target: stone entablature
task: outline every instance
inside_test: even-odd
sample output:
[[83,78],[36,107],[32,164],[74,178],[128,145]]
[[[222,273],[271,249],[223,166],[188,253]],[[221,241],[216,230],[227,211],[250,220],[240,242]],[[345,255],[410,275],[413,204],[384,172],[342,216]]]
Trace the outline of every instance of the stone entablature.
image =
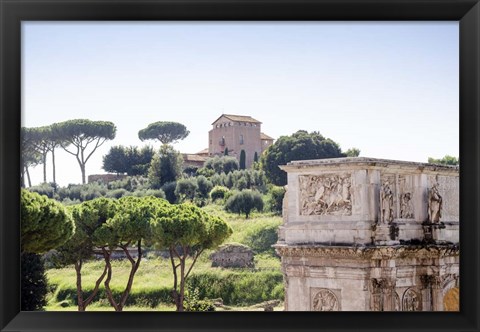
[[414,245],[406,246],[402,245],[392,246],[376,246],[354,247],[346,246],[342,247],[338,246],[295,245],[277,244],[275,246],[277,252],[283,257],[301,257],[305,256],[314,257],[342,258],[357,259],[408,259],[412,258],[423,259],[435,259],[459,255],[459,247],[448,245]]
[[[341,158],[305,161],[294,161],[280,168],[288,172],[288,211],[287,222],[283,225],[286,243],[290,243],[367,244],[372,243],[372,237],[379,241],[400,241],[423,240],[426,232],[432,232],[431,237],[438,241],[458,243],[459,201],[459,168],[449,166],[359,157],[361,158]],[[424,229],[427,224],[429,229]]]
[[274,248],[281,257],[285,283],[285,309],[307,311],[427,311],[458,310],[459,268],[459,168],[455,167],[420,163],[368,158],[339,158],[305,161],[294,161],[280,168],[288,172],[288,188],[284,199],[283,224],[279,230],[279,239]]

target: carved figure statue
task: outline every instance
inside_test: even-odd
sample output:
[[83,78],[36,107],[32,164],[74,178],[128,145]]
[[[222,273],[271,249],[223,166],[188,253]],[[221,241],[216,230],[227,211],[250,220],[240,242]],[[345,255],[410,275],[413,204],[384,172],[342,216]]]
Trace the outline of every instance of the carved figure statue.
[[442,203],[442,197],[439,193],[438,188],[438,184],[434,184],[430,190],[429,189],[428,198],[428,213],[429,221],[433,223],[437,223],[439,222],[441,217]]
[[413,214],[411,204],[411,193],[405,193],[401,195],[401,202],[400,217],[403,218],[413,218]]
[[403,311],[420,311],[420,301],[419,297],[416,292],[411,289],[408,289],[405,293],[403,299]]
[[381,194],[381,222],[384,223],[389,223],[393,221],[393,193],[390,187],[390,185],[388,181],[387,181],[382,185]]

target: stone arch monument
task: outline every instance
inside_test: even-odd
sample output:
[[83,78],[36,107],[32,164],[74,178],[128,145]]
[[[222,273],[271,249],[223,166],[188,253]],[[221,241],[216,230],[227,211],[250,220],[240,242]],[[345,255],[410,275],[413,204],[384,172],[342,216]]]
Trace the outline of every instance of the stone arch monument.
[[285,283],[285,311],[431,311],[458,310],[459,248],[459,167],[358,157],[300,161],[294,161],[280,167],[288,173],[288,189],[284,199],[283,224],[279,230],[279,239],[274,248],[281,257]]

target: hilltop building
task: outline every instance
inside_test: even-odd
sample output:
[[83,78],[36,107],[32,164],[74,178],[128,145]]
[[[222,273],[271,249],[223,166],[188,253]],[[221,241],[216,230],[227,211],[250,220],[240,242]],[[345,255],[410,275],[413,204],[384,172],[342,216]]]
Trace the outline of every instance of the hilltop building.
[[228,151],[228,155],[233,156],[240,160],[241,150],[245,151],[246,161],[246,167],[249,168],[254,161],[255,152],[259,158],[262,152],[269,146],[273,144],[273,138],[261,132],[261,122],[249,116],[239,115],[223,114],[212,123],[213,128],[209,132],[209,140],[208,155],[211,157],[217,155],[224,155],[226,148]]

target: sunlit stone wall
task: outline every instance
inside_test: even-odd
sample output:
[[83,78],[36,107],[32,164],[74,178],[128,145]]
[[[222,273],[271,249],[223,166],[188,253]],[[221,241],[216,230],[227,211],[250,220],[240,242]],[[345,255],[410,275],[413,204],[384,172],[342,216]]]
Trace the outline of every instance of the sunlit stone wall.
[[279,240],[276,246],[277,252],[281,255],[286,289],[286,310],[334,310],[389,311],[393,310],[416,311],[443,310],[443,297],[449,288],[458,288],[459,194],[459,168],[454,167],[411,162],[366,158],[361,157],[300,161],[294,161],[281,168],[288,173],[288,188],[284,201],[284,222],[279,231]]

